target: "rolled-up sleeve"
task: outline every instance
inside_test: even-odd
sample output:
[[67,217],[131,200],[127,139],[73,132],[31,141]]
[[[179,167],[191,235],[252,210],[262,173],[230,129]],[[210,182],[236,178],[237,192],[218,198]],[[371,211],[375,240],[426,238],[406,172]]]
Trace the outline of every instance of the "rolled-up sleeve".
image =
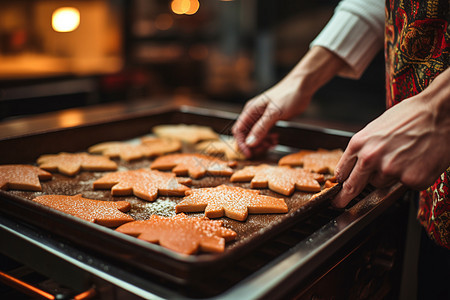
[[359,78],[377,53],[382,49],[384,37],[384,25],[385,13],[383,0],[343,0],[338,5],[333,16],[322,31],[313,41],[309,46],[321,46],[333,52],[347,62],[348,67],[343,69],[338,75],[343,77],[354,78]]

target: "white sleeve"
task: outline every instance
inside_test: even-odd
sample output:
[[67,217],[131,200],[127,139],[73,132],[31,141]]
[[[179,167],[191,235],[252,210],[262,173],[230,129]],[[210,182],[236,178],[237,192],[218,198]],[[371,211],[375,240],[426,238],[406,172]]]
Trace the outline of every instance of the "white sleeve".
[[383,46],[384,34],[384,26],[385,12],[383,0],[343,0],[338,5],[333,16],[325,27],[321,32],[313,41],[310,46],[321,46],[333,52],[343,59],[349,65],[337,75],[344,77],[355,78],[359,78],[374,57],[380,50]]

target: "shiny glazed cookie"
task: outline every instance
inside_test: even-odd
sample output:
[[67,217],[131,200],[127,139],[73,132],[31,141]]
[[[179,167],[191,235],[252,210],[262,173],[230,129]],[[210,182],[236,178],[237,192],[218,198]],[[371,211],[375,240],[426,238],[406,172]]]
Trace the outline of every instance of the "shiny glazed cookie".
[[242,182],[251,181],[251,188],[267,188],[278,193],[288,196],[292,194],[295,189],[302,191],[313,192],[319,192],[321,188],[319,181],[324,181],[324,175],[312,173],[302,169],[296,169],[284,166],[272,166],[265,164],[256,166],[248,166],[235,172],[230,179],[231,182]]
[[287,213],[288,209],[284,199],[261,195],[259,191],[245,189],[240,187],[235,187],[223,185],[213,188],[206,188],[194,189],[186,192],[186,196],[175,208],[177,213],[182,212],[205,212],[205,216],[211,218],[216,218],[224,216],[240,221],[243,221],[247,219],[248,214],[284,213]]
[[46,195],[42,196],[38,196],[32,200],[43,205],[85,220],[91,222],[108,227],[116,227],[128,222],[135,220],[132,217],[124,213],[132,208],[129,202],[123,201],[103,201],[84,198],[80,195],[71,196],[63,195]]
[[39,180],[48,180],[52,178],[52,174],[37,167],[29,165],[0,165],[0,190],[11,190],[9,189],[19,190],[42,191],[42,188]]
[[141,221],[136,221],[125,224],[115,229],[119,232],[134,236],[138,238],[149,242],[158,244],[164,247],[180,253],[190,255],[199,251],[208,252],[223,252],[225,247],[225,242],[235,239],[237,233],[232,230],[223,227],[223,221],[211,220],[205,217],[188,217],[182,213],[172,217],[163,217],[156,215],[152,215],[149,220]]

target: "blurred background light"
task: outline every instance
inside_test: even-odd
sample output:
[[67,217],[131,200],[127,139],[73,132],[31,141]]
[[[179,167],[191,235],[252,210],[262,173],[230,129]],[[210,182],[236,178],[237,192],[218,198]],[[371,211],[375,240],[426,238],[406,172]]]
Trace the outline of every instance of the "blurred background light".
[[52,15],[52,28],[57,32],[69,32],[73,31],[79,27],[80,21],[80,14],[79,10],[73,7],[62,7],[55,10]]

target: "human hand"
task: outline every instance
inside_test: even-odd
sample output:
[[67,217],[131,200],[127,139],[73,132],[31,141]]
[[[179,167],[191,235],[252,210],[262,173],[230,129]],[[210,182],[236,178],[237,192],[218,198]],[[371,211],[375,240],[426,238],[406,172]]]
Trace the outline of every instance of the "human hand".
[[450,89],[448,83],[450,79],[450,69],[438,76],[428,88],[418,95],[405,100],[388,110],[352,137],[337,167],[335,173],[338,181],[343,183],[341,190],[332,201],[336,207],[344,207],[356,196],[361,192],[368,183],[379,188],[388,186],[399,181],[411,188],[421,190],[430,186],[450,165],[450,118],[448,118],[450,111]]
[[277,143],[277,136],[273,134],[268,135],[268,132],[277,121],[282,119],[286,120],[302,112],[310,101],[310,97],[301,97],[304,93],[297,92],[295,87],[299,84],[288,83],[286,79],[264,93],[255,97],[247,102],[241,114],[232,129],[238,145],[242,152],[248,157],[261,153]]
[[287,120],[304,111],[307,107],[314,93],[334,76],[345,64],[338,56],[324,48],[315,45],[285,78],[273,87],[262,94],[248,101],[238,119],[232,129],[233,134],[241,151],[248,157],[263,151],[276,143],[275,137],[267,134],[273,125],[279,120]]

